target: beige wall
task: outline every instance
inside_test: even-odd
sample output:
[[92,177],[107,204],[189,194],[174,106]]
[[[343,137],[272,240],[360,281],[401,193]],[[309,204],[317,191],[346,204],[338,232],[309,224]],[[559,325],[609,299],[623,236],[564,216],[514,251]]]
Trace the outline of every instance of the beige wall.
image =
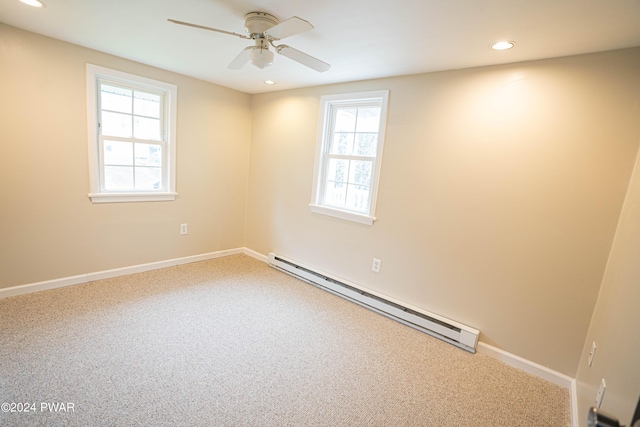
[[[251,97],[243,93],[30,33],[0,24],[0,288],[239,247],[244,245],[244,227],[251,117]],[[178,85],[177,156],[177,200],[173,202],[92,204],[87,196],[89,189],[85,88],[85,63],[90,63],[148,77]],[[180,223],[189,223],[189,235],[179,236]]]
[[[576,379],[579,402],[580,425],[586,425],[586,417],[589,407],[593,406],[601,378],[605,378],[607,387],[601,409],[619,418],[621,423],[628,426],[640,395],[640,155],[639,155],[620,220],[599,296],[583,351]],[[592,366],[588,367],[588,355],[594,340],[597,346]],[[636,115],[640,120],[640,112],[636,109]]]
[[[482,341],[573,377],[577,369],[639,143],[638,92],[640,85],[640,49],[604,53],[500,66],[419,75],[254,95],[246,246],[262,253],[274,251],[381,293],[480,329]],[[389,88],[390,100],[376,222],[370,227],[309,212],[320,95]],[[380,274],[371,273],[372,257],[383,260]]]

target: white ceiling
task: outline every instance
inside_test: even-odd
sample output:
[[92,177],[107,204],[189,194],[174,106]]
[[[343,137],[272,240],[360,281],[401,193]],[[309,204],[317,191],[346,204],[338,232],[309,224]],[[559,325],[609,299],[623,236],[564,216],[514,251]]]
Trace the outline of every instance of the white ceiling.
[[[258,93],[307,86],[513,62],[640,46],[640,0],[261,0],[44,0],[45,9],[36,9],[13,0],[1,0],[0,5],[0,21],[13,26],[250,93]],[[296,15],[311,22],[316,29],[287,38],[282,42],[331,64],[331,69],[323,74],[314,71],[277,54],[273,66],[260,70],[248,63],[242,70],[227,70],[227,66],[250,41],[231,36],[168,23],[168,17],[243,34],[244,14],[254,11],[268,12],[282,20]],[[490,43],[503,39],[514,40],[517,47],[508,51],[497,52],[489,48]],[[262,82],[268,78],[278,83],[271,87]]]

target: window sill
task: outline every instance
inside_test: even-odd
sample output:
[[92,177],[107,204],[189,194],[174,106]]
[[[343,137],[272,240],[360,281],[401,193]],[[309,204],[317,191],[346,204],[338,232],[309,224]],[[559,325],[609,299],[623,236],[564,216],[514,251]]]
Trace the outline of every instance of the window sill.
[[342,210],[314,204],[309,204],[312,212],[337,218],[351,221],[371,226],[376,219],[376,217],[371,216]]
[[115,203],[138,202],[172,201],[176,199],[177,193],[171,192],[165,193],[90,193],[89,197],[93,203]]

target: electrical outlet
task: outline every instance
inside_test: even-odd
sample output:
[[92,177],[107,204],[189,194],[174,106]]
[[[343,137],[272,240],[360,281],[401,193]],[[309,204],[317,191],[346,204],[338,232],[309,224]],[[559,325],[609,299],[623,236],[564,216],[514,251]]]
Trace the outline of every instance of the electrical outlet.
[[600,387],[599,388],[597,394],[595,403],[597,408],[600,408],[605,392],[606,388],[605,378],[602,378]]
[[188,233],[188,224],[181,224],[180,227],[180,234],[183,235],[187,235]]
[[590,351],[588,355],[588,365],[591,366],[593,366],[592,365],[596,350],[596,343],[595,340],[592,344],[591,350]]
[[372,271],[377,273],[380,272],[381,264],[381,260],[376,258],[373,258],[372,267]]

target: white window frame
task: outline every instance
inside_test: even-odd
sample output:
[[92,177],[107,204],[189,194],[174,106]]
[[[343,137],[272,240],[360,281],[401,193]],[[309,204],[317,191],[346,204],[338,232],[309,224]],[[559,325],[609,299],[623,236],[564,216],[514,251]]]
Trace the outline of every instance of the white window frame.
[[[315,160],[314,177],[310,207],[312,212],[368,225],[372,225],[376,219],[375,214],[385,134],[389,92],[388,90],[321,96],[321,104],[318,137]],[[369,199],[370,203],[368,212],[362,213],[323,204],[322,201],[327,180],[326,176],[332,132],[332,125],[333,109],[337,107],[346,107],[354,105],[361,107],[370,104],[381,105],[380,120],[376,155],[372,167]]]
[[[151,79],[91,64],[86,64],[88,146],[90,181],[90,190],[89,197],[93,203],[137,202],[150,201],[170,201],[176,199],[176,125],[177,103],[177,86],[172,84]],[[162,185],[160,191],[108,191],[104,189],[103,178],[103,163],[100,150],[101,142],[98,117],[100,112],[99,99],[100,82],[102,81],[160,94],[164,97],[164,111],[160,112],[163,119],[162,138],[161,144],[163,153],[162,174]]]

